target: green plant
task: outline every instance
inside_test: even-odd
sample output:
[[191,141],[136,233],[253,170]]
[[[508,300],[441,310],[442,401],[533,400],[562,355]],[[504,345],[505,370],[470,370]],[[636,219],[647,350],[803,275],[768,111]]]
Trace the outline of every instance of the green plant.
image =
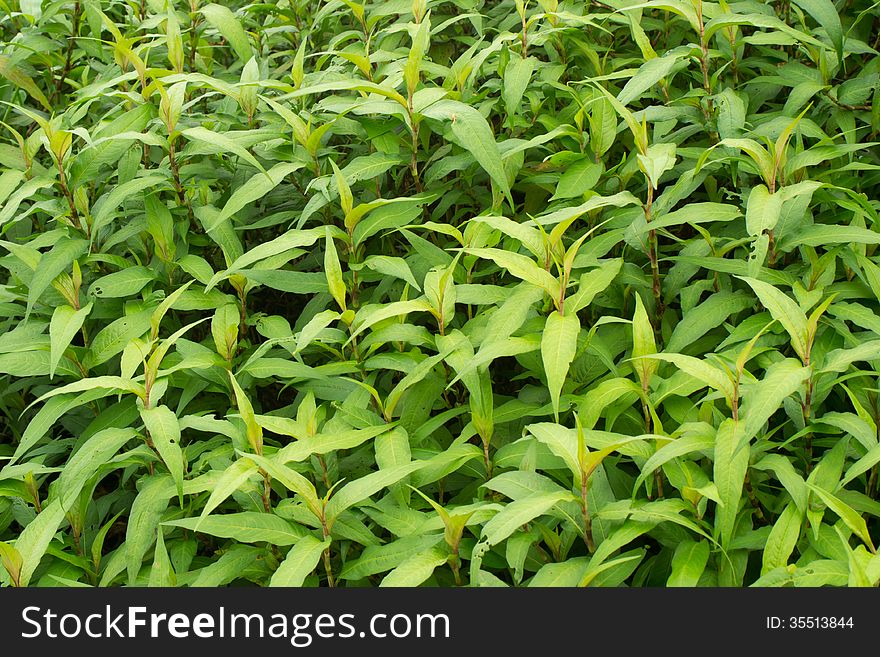
[[438,0],[255,3],[39,1],[14,0],[3,7],[0,63],[0,582],[9,585],[529,586],[875,586],[880,583],[878,473],[880,466],[880,259],[880,103],[880,8],[866,0],[598,2]]

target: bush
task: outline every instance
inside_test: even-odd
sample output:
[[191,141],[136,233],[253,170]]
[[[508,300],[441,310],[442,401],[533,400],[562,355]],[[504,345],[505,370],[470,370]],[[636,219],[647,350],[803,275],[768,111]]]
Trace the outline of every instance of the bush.
[[21,2],[3,20],[0,206],[0,545],[6,585],[568,586],[877,585],[880,321],[878,43],[879,8],[866,0],[793,2],[592,2],[448,0],[245,3],[63,1]]

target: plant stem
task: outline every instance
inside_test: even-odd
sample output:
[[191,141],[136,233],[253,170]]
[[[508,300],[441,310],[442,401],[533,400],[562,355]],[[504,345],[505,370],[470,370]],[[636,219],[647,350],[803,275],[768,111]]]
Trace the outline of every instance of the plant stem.
[[739,403],[739,371],[738,374],[734,381],[734,389],[733,396],[731,400],[732,417],[735,422],[739,422],[739,413],[738,409]]
[[595,550],[595,545],[592,530],[591,520],[588,503],[588,477],[585,472],[581,474],[581,506],[584,530],[584,539],[589,553],[593,554]]
[[734,81],[734,86],[738,85],[739,80],[738,69],[738,60],[736,52],[737,47],[736,42],[736,32],[735,28],[729,28],[728,37],[731,49],[731,70]]
[[778,256],[776,248],[776,244],[773,230],[772,229],[768,231],[768,266],[771,268],[775,266]]
[[[812,470],[813,450],[812,432],[809,428],[811,417],[811,411],[813,387],[812,375],[807,380],[804,401],[802,405],[802,411],[806,431],[805,440],[806,460],[807,458],[806,470],[808,474]],[[806,356],[805,363],[805,367],[809,367],[809,355]]]
[[418,145],[419,127],[417,122],[415,121],[412,104],[412,97],[409,97],[408,112],[411,129],[411,155],[410,168],[416,190],[420,194],[423,190],[419,177],[418,166]]
[[181,204],[186,207],[190,226],[194,229],[196,224],[192,207],[186,194],[181,182],[178,163],[176,157],[176,150],[175,143],[176,139],[172,137],[169,141],[169,165],[171,169],[175,191]]
[[239,341],[245,337],[247,330],[247,294],[243,287],[239,296],[240,304],[239,333]]
[[60,75],[56,81],[56,87],[52,95],[52,99],[56,98],[60,94],[66,78],[70,71],[72,63],[72,54],[76,43],[76,39],[78,35],[81,16],[81,6],[79,0],[76,0],[72,20],[72,28],[70,37],[67,44],[65,62]]
[[454,576],[454,579],[456,586],[461,586],[462,582],[460,574],[460,560],[457,550],[456,551],[449,561],[449,564]]
[[[653,423],[649,406],[648,407],[647,395],[648,393],[647,382],[643,386],[642,408],[645,426],[645,433],[649,434],[653,432]],[[658,467],[654,472],[654,479],[658,498],[663,498],[663,487],[661,471]]]
[[263,483],[262,500],[264,509],[267,513],[271,513],[271,482],[269,474],[264,470],[261,469],[261,473],[263,478]]
[[767,520],[760,503],[755,494],[751,484],[749,471],[747,470],[744,481],[744,486],[750,503],[755,510],[757,518],[764,524],[766,524]]
[[487,481],[492,478],[493,468],[489,453],[489,441],[485,440],[481,440],[482,444],[483,452],[484,464],[486,468],[487,474]]
[[709,73],[709,54],[708,45],[705,34],[702,6],[702,0],[697,0],[697,13],[700,42],[700,54],[699,58],[703,81],[703,87],[706,94],[706,107],[704,114],[706,120],[710,138],[713,143],[717,143],[718,139],[717,133],[711,129],[711,118],[714,111],[714,105],[712,99],[711,79]]
[[201,16],[196,12],[190,13],[191,26],[189,39],[190,45],[188,56],[188,66],[189,72],[194,73],[196,72],[196,61],[195,63],[198,40],[197,30],[200,23]]
[[327,576],[328,584],[329,588],[335,588],[335,581],[330,560],[330,556],[329,547],[323,551],[323,560]]
[[871,104],[852,105],[850,104],[842,103],[836,99],[827,91],[823,91],[822,94],[825,97],[835,105],[843,109],[850,111],[869,111],[873,108]]
[[[72,220],[77,224],[80,224],[80,219],[75,204],[74,198],[68,186],[64,169],[63,160],[58,160],[59,178],[59,185],[68,204]],[[88,225],[83,229],[88,237]]]
[[[335,588],[335,579],[333,573],[330,557],[330,549],[329,545],[323,552],[322,556],[328,583],[329,588]],[[321,521],[323,534],[325,541],[329,537],[330,533],[322,512]]]
[[[653,322],[655,333],[659,334],[660,322],[664,308],[662,298],[662,293],[658,257],[658,239],[655,229],[650,229],[648,234],[649,238],[648,253],[652,275],[652,291],[655,302],[655,310]],[[652,209],[654,194],[654,189],[652,183],[648,180],[648,186],[647,199],[644,209],[646,221],[649,225],[652,219]]]
[[325,460],[321,454],[317,455],[317,459],[321,467],[322,473],[322,480],[326,488],[329,490],[333,487],[332,486],[329,480],[329,476],[328,471]]
[[[708,69],[708,46],[705,40],[704,33],[704,29],[702,21],[702,17],[700,17],[700,26],[701,54],[700,58],[701,70],[703,77],[703,86],[706,93],[711,95],[711,84]],[[712,102],[710,97],[708,100],[710,112],[712,107]]]

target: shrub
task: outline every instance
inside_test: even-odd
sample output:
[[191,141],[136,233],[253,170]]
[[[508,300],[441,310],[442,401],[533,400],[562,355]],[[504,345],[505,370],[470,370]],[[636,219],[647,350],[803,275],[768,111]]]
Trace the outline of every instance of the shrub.
[[880,8],[866,0],[581,2],[485,0],[260,3],[20,1],[3,18],[0,215],[0,547],[7,585],[561,586],[877,585],[880,321],[878,92]]

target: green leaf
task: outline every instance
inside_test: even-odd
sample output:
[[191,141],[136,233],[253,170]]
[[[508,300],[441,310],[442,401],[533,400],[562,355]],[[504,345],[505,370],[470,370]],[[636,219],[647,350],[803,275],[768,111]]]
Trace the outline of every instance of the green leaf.
[[652,354],[644,358],[657,359],[673,363],[678,368],[708,386],[724,394],[731,401],[735,395],[733,382],[723,371],[703,360],[696,358],[679,354]]
[[554,310],[547,318],[541,340],[541,355],[555,417],[557,422],[559,418],[559,404],[560,394],[568,373],[569,368],[577,350],[577,341],[580,330],[580,324],[576,314],[563,315]]
[[578,585],[583,587],[588,585],[597,575],[608,568],[606,564],[608,557],[621,548],[652,529],[656,523],[650,522],[640,522],[632,520],[627,520],[604,540],[597,548],[590,561],[589,566],[584,573]]
[[242,62],[247,62],[254,55],[247,36],[239,21],[228,7],[219,4],[211,3],[199,9],[209,24],[219,31],[222,36],[227,40]]
[[686,349],[713,329],[723,324],[728,317],[752,307],[754,299],[749,295],[741,292],[731,292],[722,290],[714,294],[685,314],[675,327],[666,345],[667,351],[678,352]]
[[411,223],[422,214],[421,206],[427,199],[402,197],[394,199],[381,199],[357,205],[347,217],[349,227],[353,224],[352,239],[355,245],[363,244],[368,238],[382,231],[400,228]]
[[129,441],[137,437],[137,433],[134,429],[110,427],[97,432],[81,445],[79,449],[68,459],[62,472],[58,479],[59,500],[64,511],[69,510],[75,499],[93,475],[104,465]]
[[273,514],[249,511],[221,515],[165,521],[162,525],[179,527],[245,543],[255,543],[266,542],[272,545],[281,546],[293,545],[306,535],[304,530]]
[[782,195],[778,193],[770,193],[765,185],[760,184],[753,187],[748,197],[746,213],[746,229],[750,235],[757,236],[767,231],[773,231],[780,218],[783,202]]
[[573,557],[561,562],[544,564],[528,583],[528,587],[575,587],[581,582],[588,566],[589,561],[587,557]]
[[814,246],[822,246],[832,244],[880,244],[880,234],[869,229],[856,226],[842,225],[814,224],[805,228],[796,235],[791,237],[792,246],[802,245]]
[[27,304],[24,319],[27,320],[35,304],[43,293],[57,276],[70,268],[73,261],[83,255],[89,246],[85,240],[64,238],[60,240],[51,250],[41,255],[28,289]]
[[546,270],[541,268],[532,260],[526,256],[520,254],[493,248],[470,248],[464,249],[465,253],[494,261],[498,265],[506,269],[513,275],[542,289],[555,299],[559,299],[559,281]]
[[97,298],[117,298],[131,296],[141,291],[147,284],[155,279],[155,272],[146,267],[129,267],[129,268],[104,276],[96,280],[89,286],[88,295]]
[[391,87],[362,80],[342,80],[324,82],[300,88],[286,96],[290,98],[296,98],[334,91],[334,92],[350,90],[358,91],[366,94],[373,93],[393,100],[404,108],[408,108],[407,99]]
[[602,165],[585,158],[578,161],[566,168],[559,181],[553,198],[558,199],[574,198],[593,190],[598,182],[604,170]]
[[326,512],[319,500],[317,492],[314,486],[309,480],[299,473],[285,465],[259,455],[247,454],[247,458],[256,464],[270,476],[291,491],[300,495],[307,504],[316,518],[326,517]]
[[871,361],[880,358],[880,340],[870,340],[850,349],[834,349],[827,354],[821,371],[826,372],[844,372],[853,362],[862,361]]
[[176,585],[176,577],[165,545],[163,533],[160,529],[157,535],[157,539],[153,564],[150,570],[148,582],[148,587],[170,587]]
[[115,218],[118,207],[131,197],[137,194],[141,194],[144,190],[155,186],[166,181],[165,176],[157,175],[147,175],[142,177],[133,179],[113,187],[112,191],[100,197],[94,206],[92,213],[91,231],[92,239]]
[[334,179],[339,197],[343,214],[346,219],[346,225],[350,230],[353,226],[349,225],[349,216],[353,209],[353,196],[347,180],[333,160],[330,161],[334,172]]
[[711,452],[715,445],[715,433],[713,430],[708,436],[704,432],[683,435],[662,446],[647,459],[638,478],[635,483],[634,490],[639,488],[650,475],[660,466],[678,457],[695,452]]
[[4,542],[0,542],[0,562],[8,574],[14,586],[20,586],[20,576],[23,564],[23,558],[19,552],[12,546]]
[[342,275],[342,270],[333,239],[328,226],[326,232],[325,243],[324,268],[329,290],[334,299],[342,312],[346,312],[346,287]]
[[749,277],[738,276],[751,286],[758,298],[771,314],[773,318],[781,324],[789,334],[793,348],[802,360],[806,357],[808,345],[807,318],[804,313],[792,299],[770,284]]
[[672,557],[671,572],[666,583],[666,587],[696,587],[706,568],[710,554],[710,544],[705,541],[692,541],[688,540],[678,544]]
[[81,405],[110,394],[116,387],[93,387],[85,386],[86,391],[79,394],[72,393],[55,396],[47,399],[28,424],[23,433],[19,443],[9,463],[10,466],[16,462],[46,435],[57,420],[68,411]]
[[19,586],[26,587],[30,582],[31,577],[45,554],[49,545],[59,528],[64,518],[65,511],[59,499],[55,499],[48,504],[27,525],[21,532],[15,542],[15,548],[21,556],[23,561],[20,569],[19,580]]
[[137,140],[150,144],[152,135],[143,132],[151,118],[151,104],[144,103],[131,110],[121,112],[119,116],[95,133],[95,139],[76,153],[70,167],[70,186],[75,188],[82,184],[91,182],[97,178],[103,166],[115,166]]
[[36,100],[48,111],[52,111],[52,106],[47,98],[34,81],[22,68],[14,63],[11,57],[3,54],[0,58],[0,74],[5,78],[17,86],[25,90],[30,96]]
[[262,455],[263,449],[263,434],[262,427],[257,423],[252,405],[247,395],[241,387],[231,371],[228,374],[234,394],[238,410],[245,423],[246,429],[246,434],[249,444],[256,454]]
[[435,569],[447,561],[447,554],[445,550],[439,547],[433,547],[425,551],[415,554],[406,559],[386,575],[379,584],[380,587],[411,587],[418,586],[430,577]]
[[762,554],[762,565],[761,574],[765,575],[776,567],[787,566],[792,553],[800,537],[803,523],[803,514],[794,503],[790,503],[783,510],[773,525]]
[[140,415],[148,432],[154,446],[165,464],[175,483],[182,508],[183,505],[183,486],[184,472],[186,465],[184,455],[180,445],[181,432],[178,419],[172,410],[163,405],[153,408],[144,408],[140,410]]
[[329,548],[331,541],[327,539],[322,541],[310,535],[302,537],[288,553],[286,557],[272,576],[269,585],[275,587],[301,587],[307,576],[313,572],[318,564],[325,549]]
[[538,492],[508,504],[488,522],[483,526],[482,537],[491,545],[496,545],[507,538],[522,526],[545,514],[555,505],[570,498],[570,494],[563,492]]
[[92,302],[78,310],[74,310],[70,305],[57,306],[53,313],[49,328],[50,338],[50,347],[51,351],[49,377],[53,377],[58,365],[66,350],[75,336],[81,329],[85,320],[92,308]]
[[[805,43],[821,47],[825,45],[819,40],[791,27],[774,16],[760,13],[750,13],[736,14],[726,13],[715,16],[705,24],[704,33],[707,42],[719,30],[729,26],[740,25],[759,28],[765,28],[781,32]],[[813,0],[804,0],[805,3]]]
[[386,420],[390,422],[396,407],[405,392],[416,384],[425,379],[433,370],[447,355],[444,351],[422,361],[407,374],[404,378],[400,380],[388,394],[383,412]]
[[358,580],[390,570],[412,556],[422,553],[443,540],[442,536],[438,534],[426,534],[418,533],[395,540],[386,544],[367,546],[358,558],[346,562],[339,577],[344,580]]
[[810,368],[801,367],[794,359],[786,359],[769,366],[763,379],[758,382],[743,387],[742,392],[743,399],[742,404],[741,417],[744,440],[750,439],[757,434],[763,425],[782,405],[785,399],[796,392],[810,375]]
[[604,261],[596,268],[581,276],[578,283],[577,291],[566,298],[566,311],[572,315],[589,306],[595,297],[609,287],[620,272],[623,262],[620,258],[608,261]]
[[742,444],[742,429],[740,424],[728,418],[718,427],[713,462],[713,477],[721,502],[716,509],[715,518],[715,533],[724,549],[728,549],[732,541],[740,504],[745,476],[747,472],[750,452],[748,446]]
[[793,0],[795,4],[811,16],[824,28],[834,47],[839,62],[843,63],[844,41],[844,34],[839,13],[834,4],[829,0]]
[[[240,458],[235,461],[222,472],[216,481],[210,495],[201,512],[200,519],[204,519],[225,500],[236,491],[258,471],[256,463],[248,458]],[[198,522],[193,529],[198,530]]]
[[845,525],[863,541],[873,554],[875,551],[867,525],[863,517],[850,506],[843,502],[836,496],[829,492],[811,484],[807,483],[808,488],[819,496],[823,503],[842,519]]
[[734,138],[722,139],[718,144],[705,151],[703,155],[698,159],[695,172],[699,172],[704,162],[714,148],[719,147],[725,147],[736,148],[745,151],[752,160],[761,176],[767,184],[770,182],[774,174],[774,163],[773,158],[764,146],[752,139]]
[[502,89],[502,99],[504,103],[506,113],[510,116],[517,114],[521,102],[535,68],[536,62],[533,58],[519,58],[513,57],[505,68]]
[[647,91],[655,87],[660,81],[671,73],[679,60],[683,57],[683,53],[670,53],[661,57],[652,58],[643,63],[617,96],[617,100],[623,105],[627,105],[641,96]]
[[152,314],[150,319],[151,333],[151,339],[157,339],[159,334],[159,326],[163,318],[167,312],[180,298],[193,281],[189,281],[170,294],[163,300]]
[[[214,152],[221,153],[233,153],[247,162],[262,172],[266,173],[265,169],[259,162],[249,151],[234,140],[227,137],[223,134],[215,132],[201,126],[182,130],[181,134],[188,139],[203,142],[211,147]],[[274,180],[270,175],[270,180]]]
[[417,291],[422,290],[415,278],[409,266],[403,258],[393,256],[379,255],[371,255],[362,263],[368,268],[381,274],[398,278],[404,281]]
[[131,507],[125,533],[124,552],[129,584],[133,584],[141,567],[145,555],[155,540],[161,516],[175,492],[174,483],[170,476],[162,474],[143,477],[140,482],[139,491]]
[[[300,161],[291,163],[279,163],[263,173],[254,175],[244,184],[236,189],[229,198],[218,215],[212,219],[211,225],[206,227],[206,231],[211,231],[240,211],[248,205],[264,197],[281,183],[285,177],[297,171],[304,166]],[[234,263],[230,269],[241,269],[247,265]]]
[[[396,427],[389,431],[376,436],[374,443],[376,462],[381,471],[408,464],[412,461],[412,454],[409,435],[403,427]],[[394,484],[390,490],[402,505],[409,505],[409,490],[402,485],[405,481],[400,484]]]
[[649,146],[645,153],[637,156],[640,168],[655,189],[659,187],[661,176],[675,165],[676,152],[676,148],[675,144],[654,144]]
[[311,230],[291,230],[270,241],[261,243],[235,259],[229,266],[227,270],[219,272],[213,276],[206,286],[206,292],[210,291],[220,281],[259,262],[298,248],[311,246],[326,232],[322,229],[315,229]]
[[498,148],[491,128],[481,113],[475,108],[460,102],[451,100],[442,100],[422,110],[423,116],[448,123],[451,136],[458,145],[466,149],[489,175],[512,207],[514,206],[507,178]]
[[382,305],[378,304],[362,306],[356,314],[351,326],[352,331],[349,340],[355,337],[367,329],[384,320],[408,314],[412,312],[427,312],[431,310],[431,306],[421,298],[410,301],[399,301]]
[[119,317],[105,326],[92,338],[89,352],[86,358],[87,367],[93,367],[104,363],[123,351],[126,346],[134,339],[142,336],[150,330],[151,324],[152,309],[148,308],[130,315]]
[[210,587],[214,588],[226,585],[240,578],[251,568],[257,567],[262,561],[265,552],[263,548],[256,548],[251,546],[236,544],[214,561],[198,571],[197,575],[190,583],[190,587]]
[[237,351],[240,326],[240,311],[235,303],[227,303],[216,309],[211,320],[211,333],[217,353],[226,360],[231,362]]
[[735,206],[727,204],[707,202],[696,202],[654,218],[649,223],[645,223],[638,228],[643,233],[651,229],[655,230],[688,224],[693,225],[714,222],[726,222],[734,220],[742,215],[740,209]]
[[329,434],[319,433],[313,436],[309,436],[287,445],[278,451],[276,458],[280,463],[299,462],[303,461],[313,454],[326,454],[330,452],[355,448],[370,440],[388,432],[390,428],[386,425],[379,425],[360,429],[354,429],[346,431],[335,431]]
[[629,205],[640,205],[639,200],[631,193],[626,190],[610,196],[594,196],[578,206],[565,208],[538,216],[535,221],[543,226],[568,222],[569,224],[586,213],[605,207],[623,207]]
[[638,376],[643,390],[647,390],[651,379],[658,366],[655,360],[643,357],[655,354],[657,350],[653,329],[640,295],[635,294],[635,308],[632,329],[633,340],[632,355],[634,362],[634,368]]
[[870,448],[864,456],[850,466],[840,483],[841,486],[844,486],[857,477],[871,469],[878,463],[880,463],[880,444],[876,444]]
[[344,485],[332,496],[326,507],[325,516],[328,527],[332,526],[341,513],[348,508],[361,503],[377,492],[396,483],[423,466],[422,462],[414,461],[401,465],[371,473]]

